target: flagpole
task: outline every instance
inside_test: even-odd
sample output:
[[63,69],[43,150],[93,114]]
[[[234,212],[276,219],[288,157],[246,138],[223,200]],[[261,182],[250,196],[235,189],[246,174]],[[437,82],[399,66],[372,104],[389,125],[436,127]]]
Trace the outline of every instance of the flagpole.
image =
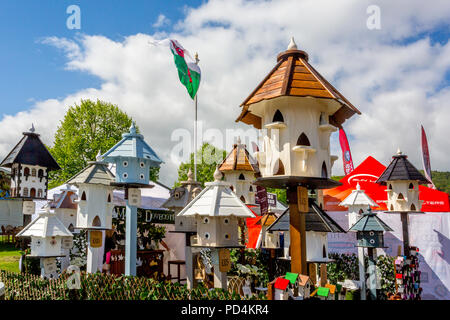
[[[197,99],[198,93],[196,93],[194,100],[194,109],[195,107],[194,116],[194,181],[197,181]],[[195,62],[198,66],[199,59],[198,58],[198,53],[195,53]]]

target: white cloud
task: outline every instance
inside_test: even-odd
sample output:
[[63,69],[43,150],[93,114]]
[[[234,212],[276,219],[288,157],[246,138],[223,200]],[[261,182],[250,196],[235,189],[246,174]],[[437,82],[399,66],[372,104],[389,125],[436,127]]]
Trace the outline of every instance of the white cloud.
[[153,27],[158,28],[165,26],[170,25],[170,19],[168,19],[165,15],[161,14],[159,14],[159,15],[156,22],[152,25]]
[[[431,43],[428,34],[437,28],[448,27],[450,4],[446,1],[436,1],[433,6],[424,6],[420,1],[335,1],[331,0],[283,1],[270,1],[212,0],[195,9],[188,9],[183,20],[177,22],[173,32],[166,36],[177,39],[193,53],[198,51],[202,70],[202,81],[199,93],[199,119],[204,121],[204,128],[249,128],[234,122],[240,111],[239,105],[276,63],[276,55],[287,46],[290,36],[295,36],[298,46],[309,53],[311,63],[356,106],[363,112],[362,116],[355,116],[344,125],[350,140],[355,166],[371,154],[386,165],[399,146],[406,153],[417,167],[421,168],[420,151],[420,124],[424,125],[428,135],[433,169],[450,170],[447,154],[450,112],[445,106],[450,97],[450,91],[443,86],[450,64],[450,44]],[[179,128],[192,129],[193,104],[178,79],[172,56],[168,48],[151,46],[148,42],[162,35],[132,34],[119,42],[100,36],[82,35],[73,40],[51,37],[45,42],[63,50],[68,59],[67,68],[82,71],[101,78],[102,84],[99,89],[87,88],[62,99],[36,102],[28,111],[4,116],[0,122],[4,133],[0,138],[0,156],[4,156],[20,137],[21,133],[33,122],[47,144],[51,143],[53,134],[67,107],[82,98],[98,98],[117,104],[137,121],[149,143],[165,161],[161,171],[161,180],[170,185],[176,180],[178,163],[171,162],[170,153],[176,142],[169,141],[172,130]],[[381,30],[367,30],[366,25],[366,9],[371,3],[381,7]],[[336,133],[332,135],[332,153],[341,156]],[[342,163],[340,158],[335,165],[333,174],[342,174]]]

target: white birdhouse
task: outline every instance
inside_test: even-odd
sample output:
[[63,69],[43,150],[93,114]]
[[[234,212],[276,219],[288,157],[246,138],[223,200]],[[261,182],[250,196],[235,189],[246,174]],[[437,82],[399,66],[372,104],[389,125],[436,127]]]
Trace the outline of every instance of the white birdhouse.
[[298,49],[292,38],[288,49],[278,55],[276,64],[274,68],[242,104],[242,112],[236,121],[241,121],[262,130],[263,141],[260,143],[261,149],[256,155],[261,173],[263,178],[275,176],[295,176],[325,178],[330,178],[331,167],[338,156],[331,156],[329,144],[331,133],[347,119],[356,113],[361,113],[309,64],[307,53]]
[[276,221],[276,216],[272,213],[268,213],[262,217],[258,223],[262,224],[261,225],[262,248],[271,249],[275,249],[280,248],[280,236],[279,232],[268,232],[266,229]]
[[77,197],[76,191],[75,189],[71,189],[70,185],[66,185],[66,188],[61,190],[61,193],[57,194],[54,194],[54,198],[52,202],[49,203],[50,207],[65,226],[67,228],[73,233],[76,225],[77,213],[77,205],[76,201]]
[[256,187],[252,184],[255,179],[255,174],[259,172],[257,161],[250,155],[246,148],[245,144],[241,144],[240,139],[238,139],[237,144],[234,144],[233,148],[224,160],[219,166],[219,170],[224,174],[224,180],[231,184],[231,188],[241,200],[243,202],[249,204],[254,204],[255,202]]
[[45,212],[42,213],[22,230],[17,235],[17,237],[31,237],[31,256],[38,257],[51,257],[62,256],[62,250],[66,245],[68,243],[72,243],[73,235],[58,218],[55,213],[50,213],[48,206]]
[[376,182],[385,185],[388,198],[387,203],[388,211],[398,211],[402,212],[411,211],[420,211],[423,201],[419,200],[419,184],[422,183],[426,184],[431,183],[407,160],[407,156],[402,154],[400,150],[391,158],[393,158],[390,164],[380,176]]
[[193,174],[190,168],[188,172],[188,177],[187,181],[181,182],[181,187],[176,187],[170,191],[170,196],[166,202],[161,207],[167,208],[174,211],[175,215],[175,232],[197,232],[197,228],[196,219],[189,217],[179,216],[178,213],[201,192],[201,183],[193,180]]
[[282,277],[278,277],[275,281],[274,286],[274,300],[288,300],[290,289],[289,285],[290,281]]
[[362,216],[362,213],[367,210],[368,206],[373,207],[378,207],[378,204],[369,197],[360,187],[359,183],[358,183],[355,190],[353,190],[351,194],[346,197],[339,205],[348,208],[348,214],[349,228],[355,224]]
[[104,162],[89,162],[87,167],[70,179],[67,183],[72,184],[78,187],[78,198],[76,201],[78,205],[77,212],[76,228],[83,229],[112,229],[112,214],[114,206],[113,201],[113,187],[110,186],[110,183],[115,181],[115,177],[108,168],[108,164]]
[[34,125],[28,132],[24,132],[22,138],[19,142],[0,164],[1,167],[6,167],[11,168],[11,182],[10,186],[11,190],[10,194],[12,198],[22,198],[43,199],[47,199],[48,177],[48,173],[53,170],[60,170],[59,166],[40,139],[38,134],[35,133]]
[[177,215],[181,217],[189,217],[196,220],[197,224],[197,246],[204,247],[240,247],[239,234],[239,219],[253,217],[254,216],[250,209],[245,205],[229,187],[229,183],[221,181],[222,175],[217,168],[214,174],[215,182],[205,183],[206,187],[192,201]]

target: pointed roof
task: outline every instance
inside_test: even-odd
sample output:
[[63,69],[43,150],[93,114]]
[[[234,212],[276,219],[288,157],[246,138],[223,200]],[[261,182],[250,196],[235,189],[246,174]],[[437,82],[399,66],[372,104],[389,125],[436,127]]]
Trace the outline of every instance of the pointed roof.
[[68,184],[66,189],[60,190],[63,191],[59,194],[54,194],[54,200],[49,203],[51,209],[77,209],[77,204],[73,201],[75,200],[77,196],[76,194],[76,190],[72,189],[71,188]]
[[144,140],[143,135],[137,133],[134,122],[133,122],[130,128],[129,133],[122,134],[122,140],[120,141],[104,154],[102,156],[103,160],[114,162],[114,159],[118,157],[132,157],[146,159],[152,162],[154,165],[159,166],[163,162],[157,155],[154,151]]
[[378,203],[377,205],[364,191],[360,189],[360,186],[358,182],[356,188],[356,189],[351,192],[351,194],[346,197],[346,198],[338,205],[347,207],[355,205],[368,207],[366,206],[378,207]]
[[282,96],[295,96],[304,97],[308,96],[318,98],[331,99],[335,100],[341,104],[341,108],[336,111],[330,118],[330,123],[339,127],[344,121],[352,116],[356,113],[361,114],[359,110],[354,106],[335,88],[308,63],[308,55],[305,51],[299,50],[292,38],[288,49],[278,55],[276,65],[256,88],[241,105],[242,111],[236,122],[241,121],[247,124],[251,124],[260,130],[260,117],[251,113],[249,106],[260,101],[274,98]]
[[50,171],[53,170],[57,170],[61,169],[60,167],[40,139],[38,134],[34,133],[34,127],[30,129],[30,132],[24,132],[21,140],[17,144],[10,152],[0,164],[0,166],[5,167],[12,167],[13,163],[17,163],[31,165],[36,165],[41,166],[46,168]]
[[379,218],[377,216],[376,212],[373,212],[370,207],[369,207],[366,212],[363,213],[363,216],[348,230],[351,231],[355,232],[362,231],[394,231]]
[[73,235],[64,225],[54,213],[50,213],[48,206],[45,212],[39,214],[39,216],[30,223],[22,230],[15,236],[20,237],[26,237],[30,236],[43,238],[55,236],[72,237]]
[[259,172],[258,164],[256,160],[251,156],[246,148],[246,144],[241,144],[239,139],[237,144],[233,144],[233,148],[219,166],[219,170],[223,172],[224,171],[235,171],[239,170],[246,171],[250,171],[255,173]]
[[[199,189],[201,190],[201,183],[194,180],[192,172],[190,168],[187,175],[188,177],[187,181],[182,181],[180,187],[173,188],[170,192],[170,197],[162,205],[162,207],[167,208],[184,208],[189,202],[194,192]],[[178,193],[178,197],[174,196]]]
[[284,290],[287,288],[290,282],[289,280],[282,277],[278,277],[276,280],[274,285],[275,289]]
[[[317,205],[313,199],[309,199],[309,211],[305,217],[306,227],[306,231],[325,232],[345,233],[344,229],[336,222],[330,217]],[[289,209],[287,209],[268,229],[268,231],[289,231],[290,222]]]
[[376,182],[382,184],[386,184],[386,181],[405,180],[416,180],[420,183],[430,183],[407,159],[407,155],[403,155],[401,151],[398,151],[397,154],[392,157],[392,161],[386,169],[381,175]]
[[285,276],[283,277],[288,280],[289,280],[291,284],[294,284],[296,282],[299,275],[300,274],[296,273],[287,272]]
[[105,162],[92,161],[88,162],[88,166],[82,170],[66,182],[68,184],[78,185],[81,184],[95,184],[110,185],[110,183],[115,181],[115,177],[113,173],[108,169],[108,164]]
[[214,175],[215,181],[205,184],[206,188],[201,191],[199,195],[190,202],[177,216],[193,216],[197,215],[208,216],[230,216],[232,215],[240,217],[255,217],[251,211],[236,195],[230,188],[229,183],[219,180],[223,177],[217,167]]

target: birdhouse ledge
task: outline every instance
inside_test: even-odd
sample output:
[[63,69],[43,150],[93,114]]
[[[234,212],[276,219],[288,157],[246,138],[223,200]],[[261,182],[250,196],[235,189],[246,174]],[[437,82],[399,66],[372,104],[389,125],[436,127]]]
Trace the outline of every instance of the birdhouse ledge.
[[265,127],[267,129],[282,129],[287,127],[286,123],[278,121],[276,122],[274,122],[266,124]]

